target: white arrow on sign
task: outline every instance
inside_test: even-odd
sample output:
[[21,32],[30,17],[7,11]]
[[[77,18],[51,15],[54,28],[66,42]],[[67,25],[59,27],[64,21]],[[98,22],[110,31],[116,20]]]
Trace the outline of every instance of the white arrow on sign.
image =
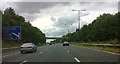
[[20,33],[17,34],[13,32],[11,33],[19,38]]

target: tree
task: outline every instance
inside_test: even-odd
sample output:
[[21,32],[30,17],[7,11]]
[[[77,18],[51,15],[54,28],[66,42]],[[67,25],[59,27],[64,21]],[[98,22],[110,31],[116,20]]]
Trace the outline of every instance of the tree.
[[21,26],[22,30],[22,38],[21,42],[32,42],[36,44],[41,43],[45,43],[46,41],[45,34],[40,31],[42,30],[40,30],[36,27],[32,26],[30,22],[26,22],[24,17],[20,16],[21,15],[16,15],[15,10],[14,12],[14,8],[13,10],[10,6],[10,8],[5,9],[4,14],[2,16],[2,28],[7,27],[17,26]]
[[120,40],[120,33],[119,35],[120,31],[120,22],[118,18],[120,18],[120,12],[116,13],[115,15],[109,14],[105,14],[105,13],[102,15],[101,15],[94,20],[93,22],[88,25],[84,25],[80,30],[71,34],[64,35],[67,37],[67,36],[70,37],[69,40],[72,41],[78,42],[87,41],[87,42],[92,41],[103,41],[112,40],[116,40],[114,39]]
[[14,9],[13,10],[10,6],[10,8],[5,9],[4,14],[9,16],[13,16],[16,15]]

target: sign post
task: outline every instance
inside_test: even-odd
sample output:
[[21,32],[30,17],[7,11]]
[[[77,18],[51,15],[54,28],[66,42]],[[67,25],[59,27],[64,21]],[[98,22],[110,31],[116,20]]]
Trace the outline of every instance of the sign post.
[[11,27],[4,27],[3,30],[3,39],[6,40],[11,40],[13,43],[13,48],[14,46],[14,42],[13,41],[17,40],[19,42],[20,39],[21,41],[21,26],[15,26]]
[[16,26],[12,27],[4,27],[3,32],[3,38],[6,40],[21,40],[21,27],[19,26]]

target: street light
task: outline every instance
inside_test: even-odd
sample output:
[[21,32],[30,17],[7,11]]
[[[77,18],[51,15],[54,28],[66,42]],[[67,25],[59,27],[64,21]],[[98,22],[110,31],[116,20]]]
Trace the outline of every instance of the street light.
[[81,27],[81,26],[80,23],[81,25],[80,20],[80,11],[87,11],[85,10],[71,10],[74,11],[78,11],[78,31]]
[[71,10],[74,11],[87,11],[85,10]]
[[[69,24],[68,27],[68,35],[70,33],[69,26],[70,25],[71,25],[73,24]],[[65,24],[66,26],[68,25],[66,24]]]
[[[70,32],[69,25],[73,25],[72,24],[66,25],[68,24],[64,24],[68,27],[68,35]],[[70,41],[68,39],[67,37],[67,41]]]

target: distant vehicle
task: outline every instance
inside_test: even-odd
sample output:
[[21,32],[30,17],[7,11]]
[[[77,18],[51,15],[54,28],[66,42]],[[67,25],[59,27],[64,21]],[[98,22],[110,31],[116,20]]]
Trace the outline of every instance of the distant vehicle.
[[64,46],[69,46],[69,43],[68,42],[64,42],[63,45]]
[[49,45],[52,45],[52,43],[49,43]]
[[35,44],[31,43],[25,43],[20,47],[20,51],[21,53],[32,52],[36,52],[37,50],[37,46]]

